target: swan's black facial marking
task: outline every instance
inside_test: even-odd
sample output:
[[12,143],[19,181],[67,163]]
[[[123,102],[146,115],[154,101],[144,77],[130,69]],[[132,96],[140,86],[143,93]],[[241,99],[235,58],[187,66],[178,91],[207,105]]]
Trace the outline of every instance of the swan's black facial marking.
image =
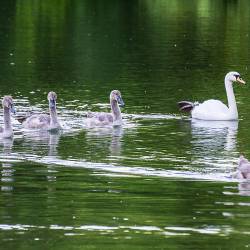
[[239,74],[234,74],[235,78],[237,79],[241,77]]

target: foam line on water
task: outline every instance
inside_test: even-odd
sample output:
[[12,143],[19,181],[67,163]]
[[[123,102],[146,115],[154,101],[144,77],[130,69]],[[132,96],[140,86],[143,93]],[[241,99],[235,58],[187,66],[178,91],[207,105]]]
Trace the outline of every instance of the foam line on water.
[[0,162],[22,162],[27,161],[47,165],[52,165],[64,167],[81,168],[89,169],[97,171],[103,171],[109,173],[136,176],[147,176],[165,178],[191,179],[194,180],[201,180],[225,182],[233,182],[238,180],[231,177],[230,174],[215,172],[205,173],[201,173],[193,171],[171,170],[160,169],[156,169],[148,167],[136,167],[122,166],[103,163],[95,163],[82,160],[65,160],[59,159],[53,156],[49,156],[41,157],[34,155],[20,155],[16,154],[14,155],[10,154],[8,157],[0,155]]

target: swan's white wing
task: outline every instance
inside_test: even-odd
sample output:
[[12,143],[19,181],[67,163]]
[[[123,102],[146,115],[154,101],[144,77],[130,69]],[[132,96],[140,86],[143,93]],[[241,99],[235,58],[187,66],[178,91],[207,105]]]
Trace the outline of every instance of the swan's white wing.
[[225,113],[230,111],[229,110],[227,106],[225,104],[218,100],[214,100],[212,99],[210,100],[204,101],[203,103],[199,105],[201,109],[202,108],[205,111],[221,113]]
[[228,107],[220,101],[211,99],[212,100],[208,100],[196,106],[195,107],[192,112],[192,117],[194,118],[206,120],[227,120],[230,115],[230,113]]

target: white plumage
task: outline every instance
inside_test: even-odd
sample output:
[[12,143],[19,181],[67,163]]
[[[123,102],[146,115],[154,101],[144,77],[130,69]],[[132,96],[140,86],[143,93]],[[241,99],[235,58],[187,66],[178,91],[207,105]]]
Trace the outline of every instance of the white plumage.
[[240,76],[241,75],[237,72],[229,72],[225,77],[225,86],[228,102],[228,106],[227,106],[219,100],[215,100],[211,99],[203,102],[204,103],[199,103],[197,102],[195,103],[184,101],[178,103],[179,106],[181,111],[191,112],[191,114],[192,118],[204,120],[237,120],[238,118],[238,112],[235,98],[233,88],[233,82],[237,82],[242,84],[246,84],[245,83]]

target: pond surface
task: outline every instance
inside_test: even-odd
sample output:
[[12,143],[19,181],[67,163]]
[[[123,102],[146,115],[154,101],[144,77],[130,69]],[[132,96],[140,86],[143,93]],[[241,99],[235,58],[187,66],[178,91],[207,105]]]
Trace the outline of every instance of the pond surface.
[[[0,141],[0,176],[0,231],[1,249],[196,249],[246,249],[250,247],[250,183],[237,181],[230,176],[235,171],[240,152],[250,159],[250,121],[249,86],[234,85],[240,118],[238,122],[205,122],[192,120],[186,115],[179,114],[176,103],[181,100],[205,100],[212,97],[227,102],[223,83],[225,74],[229,71],[238,71],[249,83],[250,7],[248,0],[214,1],[210,0],[179,0],[91,1],[70,0],[52,1],[12,0],[1,3],[0,31],[0,95],[12,94],[18,114],[31,111],[47,113],[48,107],[46,96],[49,90],[57,91],[59,117],[64,129],[61,133],[33,132],[27,131],[14,119],[14,138]],[[109,111],[109,94],[112,89],[119,89],[127,106],[122,109],[124,122],[121,128],[88,129],[84,124],[87,111]]]

